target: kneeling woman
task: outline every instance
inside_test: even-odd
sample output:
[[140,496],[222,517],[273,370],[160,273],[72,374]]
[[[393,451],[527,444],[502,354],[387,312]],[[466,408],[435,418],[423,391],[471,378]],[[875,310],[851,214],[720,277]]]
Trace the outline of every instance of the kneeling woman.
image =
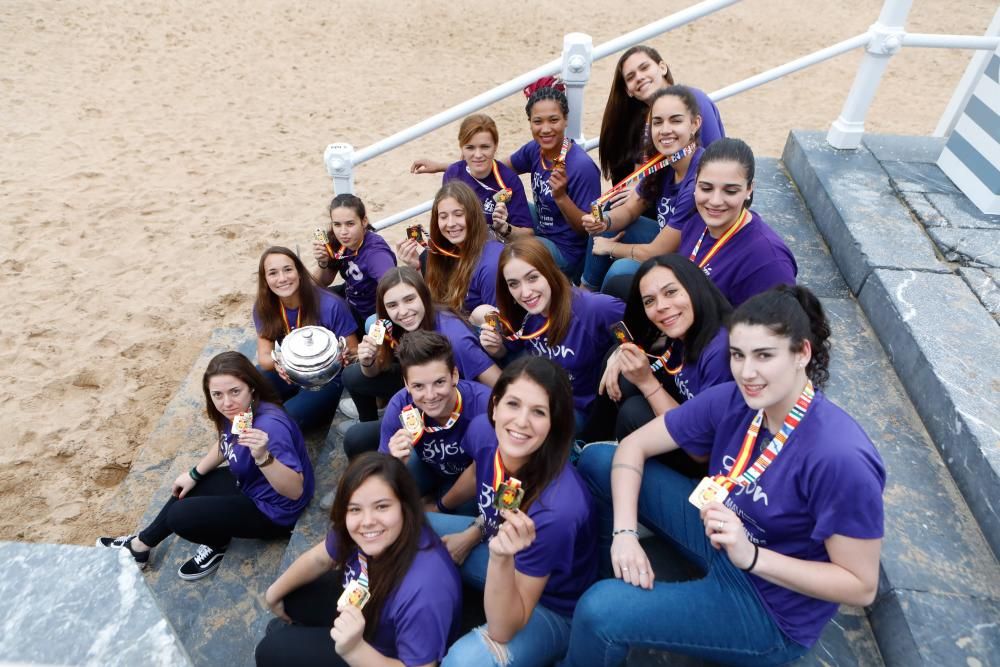
[[461,587],[458,573],[447,552],[424,518],[417,488],[402,462],[390,457],[370,452],[354,460],[343,474],[331,511],[331,527],[325,540],[302,555],[268,588],[265,597],[275,615],[292,625],[272,623],[255,651],[258,666],[313,665],[348,665],[358,667],[376,665],[437,665],[457,631],[461,605]]
[[[206,410],[218,432],[218,443],[188,472],[182,474],[173,482],[173,494],[150,525],[138,533],[117,538],[100,537],[97,546],[127,549],[141,568],[148,563],[151,549],[173,534],[200,545],[194,556],[180,567],[178,574],[182,579],[193,580],[206,576],[218,567],[232,538],[274,539],[288,536],[313,494],[314,477],[301,432],[279,405],[280,401],[258,370],[239,352],[220,353],[210,361],[203,378]],[[253,415],[248,427],[236,416]]]
[[[590,665],[598,654],[606,665],[623,664],[630,646],[647,646],[740,665],[778,665],[805,655],[840,605],[867,606],[877,591],[883,520],[884,465],[873,444],[855,421],[817,389],[827,378],[829,327],[819,301],[803,287],[781,287],[751,298],[732,315],[730,330],[731,365],[735,382],[715,386],[632,434],[617,447],[596,444],[585,449],[579,467],[598,498],[602,536],[613,537],[609,560],[616,578],[599,582],[579,601],[566,665]],[[636,535],[638,521],[679,544],[683,554],[706,572],[703,580],[655,584],[655,575]],[[695,483],[649,458],[680,447],[694,455],[708,455],[714,476]]]
[[[466,583],[483,589],[487,623],[456,642],[445,658],[444,665],[506,665],[512,667],[552,664],[566,652],[571,620],[578,598],[596,578],[596,534],[591,495],[575,469],[568,462],[573,429],[571,390],[565,372],[551,361],[523,357],[506,368],[494,388],[489,414],[480,416],[470,425],[467,439],[475,466],[480,516],[470,525],[467,517],[430,513],[428,519],[445,541],[454,559],[462,565],[462,575]],[[508,502],[523,492],[518,506]]]
[[253,309],[253,317],[258,336],[257,345],[257,360],[266,377],[285,402],[285,409],[301,428],[307,429],[328,424],[336,412],[343,386],[341,377],[335,378],[318,391],[306,391],[291,382],[280,365],[276,364],[271,355],[276,342],[280,343],[292,330],[309,325],[321,326],[346,339],[349,357],[357,350],[356,322],[344,300],[316,284],[297,255],[287,248],[276,246],[266,249],[259,262],[257,296]]

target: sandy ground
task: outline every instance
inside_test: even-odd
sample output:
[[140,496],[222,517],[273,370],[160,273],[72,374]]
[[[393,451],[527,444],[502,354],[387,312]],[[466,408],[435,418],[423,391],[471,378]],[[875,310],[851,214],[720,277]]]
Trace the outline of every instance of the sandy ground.
[[[648,15],[612,16],[607,2],[507,3],[495,21],[471,18],[482,3],[397,2],[236,2],[232,0],[189,0],[143,5],[100,0],[53,2],[10,0],[0,5],[0,303],[5,314],[0,321],[0,395],[5,433],[0,458],[0,539],[89,543],[96,532],[128,530],[144,508],[110,526],[100,512],[215,326],[248,323],[258,253],[272,243],[307,246],[311,229],[322,222],[331,187],[320,158],[327,143],[346,140],[359,148],[559,55],[564,32],[588,32],[597,44],[688,5],[684,0],[650,3]],[[872,1],[747,0],[691,27],[651,41],[667,58],[679,80],[710,91],[863,31],[877,18],[880,3]],[[720,104],[728,134],[745,138],[760,155],[778,156],[790,128],[826,129],[839,112],[861,55],[852,54]],[[868,130],[929,135],[970,58],[970,52],[912,49],[893,59],[868,119]],[[361,166],[355,184],[375,219],[433,196],[437,178],[407,174],[415,156],[454,157],[456,125]],[[936,0],[917,0],[909,18],[910,31],[983,34],[996,8],[994,0]],[[529,138],[520,97],[489,108],[500,126],[505,155]],[[587,93],[585,133],[596,136],[614,58],[596,64]],[[155,442],[169,452],[181,442]]]

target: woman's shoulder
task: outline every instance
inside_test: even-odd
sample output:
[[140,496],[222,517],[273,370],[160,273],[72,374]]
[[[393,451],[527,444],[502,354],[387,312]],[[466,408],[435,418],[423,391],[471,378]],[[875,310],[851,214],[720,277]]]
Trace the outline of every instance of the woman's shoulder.
[[370,228],[366,232],[363,244],[359,252],[360,255],[366,251],[370,252],[377,249],[391,252],[390,246],[384,238],[376,231]]
[[457,570],[445,546],[429,526],[425,525],[422,529],[419,538],[418,546],[413,562],[405,574],[398,593],[406,598],[425,604],[436,605],[440,597],[453,597],[460,589],[461,585]]
[[480,263],[482,264],[488,261],[492,264],[494,269],[497,267],[500,255],[504,248],[504,244],[494,239],[488,239],[484,244]]
[[268,402],[261,402],[254,411],[253,420],[253,427],[267,431],[272,428],[279,427],[284,428],[294,434],[298,432],[298,428],[290,417],[281,406]]
[[535,522],[542,522],[549,520],[561,523],[572,523],[578,520],[586,520],[592,510],[592,496],[586,484],[574,466],[567,462],[559,473],[542,492],[536,502],[529,508],[528,513]]
[[465,160],[460,160],[453,163],[448,166],[445,171],[442,179],[444,183],[462,176],[465,172],[467,164]]

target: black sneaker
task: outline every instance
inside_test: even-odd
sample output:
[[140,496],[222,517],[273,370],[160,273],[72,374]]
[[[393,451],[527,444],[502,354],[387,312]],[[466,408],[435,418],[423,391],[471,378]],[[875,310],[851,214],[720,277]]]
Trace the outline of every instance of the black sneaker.
[[206,545],[200,545],[195,555],[181,566],[178,571],[178,575],[181,579],[188,580],[196,580],[204,577],[212,573],[221,563],[226,551],[226,547],[214,549]]
[[117,537],[101,537],[96,540],[95,546],[117,549],[127,549],[141,570],[145,568],[149,560],[150,550],[142,552],[134,551],[131,547],[131,541],[138,535],[128,535]]

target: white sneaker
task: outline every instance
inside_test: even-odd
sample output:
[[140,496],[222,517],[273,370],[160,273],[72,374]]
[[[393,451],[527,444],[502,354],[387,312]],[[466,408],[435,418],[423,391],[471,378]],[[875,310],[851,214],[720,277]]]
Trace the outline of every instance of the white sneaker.
[[356,424],[360,423],[358,419],[350,419],[344,420],[337,424],[336,428],[338,433],[342,436],[346,436],[347,432]]
[[351,420],[358,420],[359,414],[356,406],[353,400],[349,398],[339,400],[338,409],[341,414]]

